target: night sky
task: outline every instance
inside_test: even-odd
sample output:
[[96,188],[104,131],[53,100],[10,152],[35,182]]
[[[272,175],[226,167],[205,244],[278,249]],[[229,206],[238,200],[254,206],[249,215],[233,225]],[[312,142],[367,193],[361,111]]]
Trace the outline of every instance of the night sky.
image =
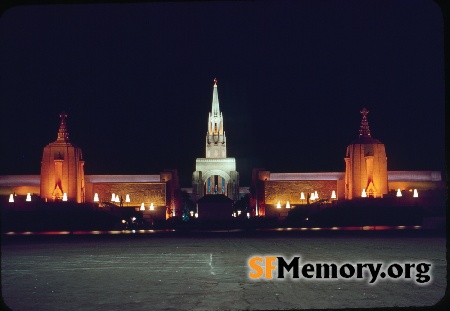
[[236,158],[242,186],[249,185],[252,167],[263,167],[273,172],[345,171],[345,147],[357,138],[361,117],[360,111],[364,106],[370,111],[368,118],[372,136],[385,144],[389,170],[445,170],[444,143],[445,120],[444,87],[444,24],[439,6],[434,1],[397,1],[323,0],[319,1],[217,2],[19,6],[5,11],[0,20],[0,139],[2,155],[0,174],[39,174],[43,147],[56,139],[60,120],[59,113],[64,110],[68,115],[67,122],[72,142],[82,148],[86,174],[157,174],[167,168],[178,168],[182,186],[189,187],[196,157],[205,157],[205,138],[212,97],[213,79],[218,78],[219,99],[227,138],[228,156]]

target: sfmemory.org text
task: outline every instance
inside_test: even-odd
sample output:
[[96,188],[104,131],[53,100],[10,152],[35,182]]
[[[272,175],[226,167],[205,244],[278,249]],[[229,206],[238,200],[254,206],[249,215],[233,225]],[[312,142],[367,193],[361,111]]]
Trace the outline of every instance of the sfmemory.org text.
[[295,256],[288,260],[281,256],[254,256],[248,259],[249,274],[249,278],[254,280],[259,279],[284,279],[286,276],[295,279],[303,279],[307,280],[314,279],[322,280],[345,279],[368,279],[369,284],[374,284],[380,279],[396,279],[413,280],[419,284],[424,284],[430,282],[431,278],[431,263],[425,262],[395,263],[386,264],[379,262],[351,263],[344,263],[340,264],[332,263],[322,263],[316,262],[302,263],[299,256]]

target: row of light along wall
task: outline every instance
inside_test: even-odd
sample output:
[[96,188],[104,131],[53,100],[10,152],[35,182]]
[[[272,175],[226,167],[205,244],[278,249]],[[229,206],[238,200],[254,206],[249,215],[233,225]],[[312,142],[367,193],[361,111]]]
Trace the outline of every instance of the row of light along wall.
[[[413,196],[414,198],[418,198],[418,190],[416,189],[409,189],[410,192],[413,192]],[[366,198],[367,196],[367,194],[365,189],[363,189],[362,192],[361,197]],[[400,189],[398,189],[396,195],[396,197],[402,197],[402,193]]]
[[[317,191],[313,191],[309,196],[309,200],[311,201],[318,200],[319,198]],[[337,198],[335,190],[332,190],[332,193],[330,198],[335,200]],[[304,201],[306,198],[304,192],[301,192],[300,196],[300,200]],[[287,201],[286,206],[286,208],[290,209],[290,205],[289,201]],[[278,200],[277,207],[277,208],[281,208],[280,200],[279,202]]]
[[[9,202],[13,203],[14,202],[15,202],[14,196],[15,196],[14,194],[10,194],[9,198]],[[26,200],[27,202],[31,202],[31,194],[29,193],[27,193]],[[63,193],[62,201],[67,201],[68,199],[67,194],[65,193]]]

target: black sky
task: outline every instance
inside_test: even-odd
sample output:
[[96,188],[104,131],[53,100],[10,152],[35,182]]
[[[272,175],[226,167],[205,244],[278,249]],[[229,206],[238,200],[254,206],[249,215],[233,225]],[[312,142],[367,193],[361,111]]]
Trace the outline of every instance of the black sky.
[[263,167],[273,172],[343,171],[346,146],[357,137],[363,106],[370,111],[368,117],[372,136],[386,144],[389,170],[445,170],[444,150],[444,25],[440,8],[432,1],[397,0],[389,1],[324,0],[318,1],[218,2],[49,5],[15,7],[4,12],[0,20],[0,83],[2,164],[0,174],[39,174],[42,148],[56,139],[60,112],[66,110],[71,140],[83,149],[86,174],[157,174],[165,168],[178,168],[183,186],[189,186],[197,157],[204,157],[208,113],[211,107],[213,79],[218,78],[220,108],[223,113],[229,156],[236,158],[242,185],[248,185],[252,167]]

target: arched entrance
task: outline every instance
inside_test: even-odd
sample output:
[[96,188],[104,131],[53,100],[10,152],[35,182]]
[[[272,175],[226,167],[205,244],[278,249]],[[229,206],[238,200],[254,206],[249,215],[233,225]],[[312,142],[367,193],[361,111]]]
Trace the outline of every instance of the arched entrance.
[[203,176],[203,180],[204,194],[222,194],[226,196],[228,195],[228,184],[231,178],[225,171],[219,170],[212,170],[205,172]]

